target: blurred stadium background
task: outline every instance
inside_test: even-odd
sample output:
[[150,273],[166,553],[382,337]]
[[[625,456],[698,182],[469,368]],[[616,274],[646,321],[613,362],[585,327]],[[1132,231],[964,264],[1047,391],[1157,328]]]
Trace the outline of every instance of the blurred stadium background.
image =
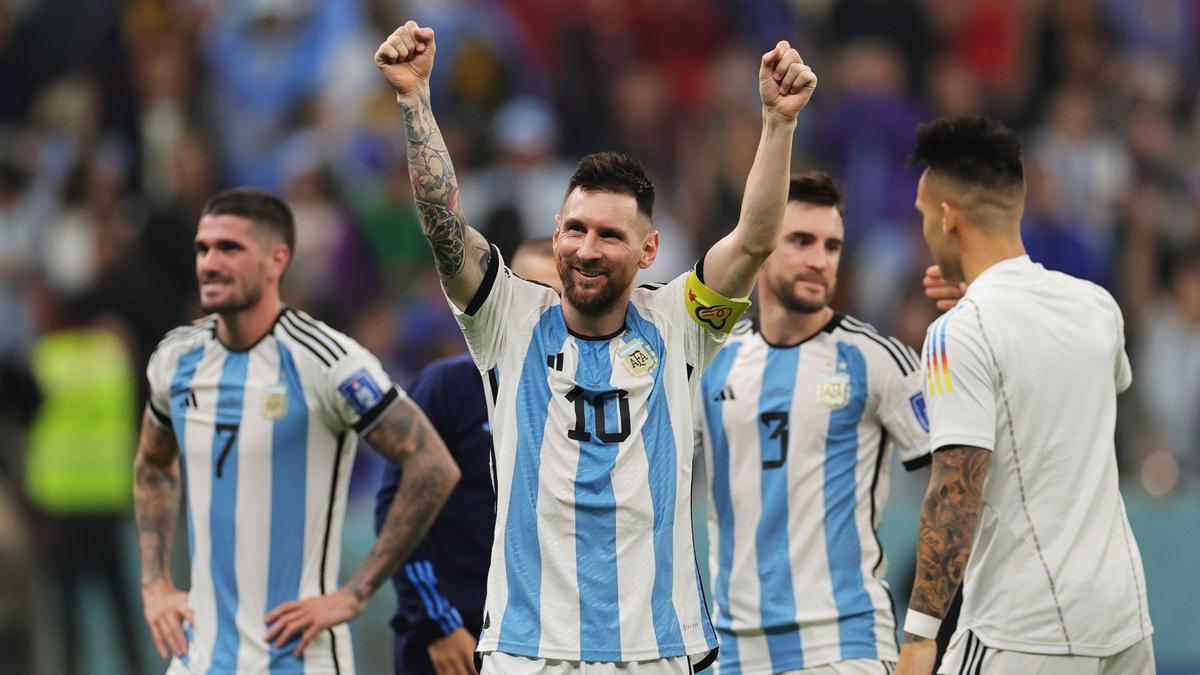
[[[920,121],[944,114],[985,113],[1004,119],[1024,137],[1029,188],[1024,234],[1033,259],[1108,287],[1123,305],[1136,383],[1121,399],[1118,447],[1124,494],[1145,561],[1160,673],[1200,673],[1200,141],[1200,0],[0,0],[0,655],[0,673],[135,673],[163,672],[142,620],[130,499],[132,458],[148,356],[165,330],[198,316],[190,241],[201,202],[218,188],[249,183],[285,195],[298,215],[299,245],[284,297],[362,341],[404,384],[426,361],[464,349],[440,292],[411,205],[398,112],[370,57],[381,38],[410,16],[438,31],[433,103],[459,169],[467,216],[508,254],[523,237],[549,234],[573,162],[585,152],[614,147],[644,159],[659,187],[656,223],[666,244],[647,280],[673,277],[734,223],[760,125],[755,76],[758,56],[781,38],[791,39],[822,79],[813,103],[801,116],[794,166],[826,168],[842,182],[850,202],[838,305],[918,348],[935,311],[921,296],[919,278],[928,258],[912,206],[918,174],[903,167]],[[881,534],[889,552],[894,594],[902,606],[911,575],[917,506],[925,476],[897,473]],[[365,451],[357,463],[342,569],[351,570],[373,541],[369,517],[380,461]],[[389,615],[395,600],[386,588],[354,625],[359,673],[390,673]],[[185,580],[186,548],[180,532],[176,580]]]

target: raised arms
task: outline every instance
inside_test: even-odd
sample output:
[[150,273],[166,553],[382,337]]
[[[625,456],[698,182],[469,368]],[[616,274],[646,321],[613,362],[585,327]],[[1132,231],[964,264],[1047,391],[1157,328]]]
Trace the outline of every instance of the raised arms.
[[444,444],[420,409],[408,399],[398,402],[365,438],[377,452],[403,468],[401,482],[376,542],[344,587],[323,596],[285,603],[271,610],[266,617],[269,628],[266,638],[280,648],[299,634],[300,639],[295,651],[298,655],[320,631],[352,619],[361,612],[367,600],[395,571],[421,540],[459,479],[460,473]]
[[[909,609],[939,620],[944,617],[962,580],[981,512],[983,486],[987,476],[991,453],[984,449],[967,446],[951,446],[938,450],[933,456],[930,479],[920,517],[916,574]],[[931,671],[936,653],[935,640],[905,631],[899,673],[917,673],[925,675]]]
[[436,48],[433,28],[419,28],[415,22],[410,21],[398,29],[380,46],[375,55],[375,64],[395,90],[404,117],[409,171],[422,230],[434,253],[435,263],[446,293],[459,309],[465,309],[481,285],[491,254],[490,245],[480,233],[469,226],[460,205],[458,182],[447,147],[433,115],[430,103],[429,84]]
[[792,139],[798,113],[809,102],[818,78],[786,41],[780,41],[773,50],[763,55],[759,73],[760,91],[763,102],[763,128],[756,156],[747,180],[738,224],[732,232],[714,245],[705,256],[704,275],[705,284],[725,297],[736,298],[748,296],[760,267],[774,249],[786,206],[791,160]]
[[192,619],[186,593],[176,588],[171,578],[169,564],[171,547],[178,519],[181,491],[177,443],[171,432],[155,423],[147,410],[144,414],[135,462],[134,508],[141,565],[141,583],[145,617],[160,656],[167,658],[170,653],[181,656],[186,652],[187,642],[183,628],[183,621]]

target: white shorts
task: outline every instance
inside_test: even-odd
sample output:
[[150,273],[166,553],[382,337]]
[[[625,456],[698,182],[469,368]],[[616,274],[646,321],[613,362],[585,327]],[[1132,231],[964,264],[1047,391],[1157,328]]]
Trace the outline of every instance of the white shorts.
[[538,659],[512,655],[500,652],[483,653],[481,675],[683,675],[692,675],[693,671],[689,658],[685,656],[664,659],[630,662],[593,662],[547,659]]
[[844,661],[827,664],[796,670],[788,671],[781,675],[891,675],[895,669],[895,663],[871,659],[853,659]]
[[968,631],[965,637],[949,647],[938,673],[942,675],[994,675],[1016,673],[1023,675],[1155,675],[1155,663],[1151,638],[1146,638],[1118,653],[1107,657],[1098,657],[1038,654],[995,649],[984,646],[973,633]]

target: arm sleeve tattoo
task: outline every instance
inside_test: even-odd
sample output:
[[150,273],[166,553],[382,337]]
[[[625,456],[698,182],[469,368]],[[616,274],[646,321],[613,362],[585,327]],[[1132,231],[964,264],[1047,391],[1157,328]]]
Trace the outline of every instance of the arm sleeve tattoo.
[[[952,446],[934,452],[929,486],[925,496],[920,517],[916,576],[909,605],[914,610],[936,617],[944,617],[962,580],[981,512],[983,486],[986,479],[991,453],[984,449],[965,446]],[[905,642],[914,642],[926,639],[906,633]]]
[[135,460],[134,506],[141,566],[141,581],[144,586],[169,576],[170,551],[178,519],[181,494],[177,444],[171,433],[150,420],[148,411],[143,421],[138,451]]
[[417,545],[434,520],[459,478],[459,471],[442,441],[426,417],[416,405],[406,399],[397,404],[365,438],[372,447],[390,461],[403,466],[401,481],[375,544],[346,586],[361,600],[365,600],[387,580]]

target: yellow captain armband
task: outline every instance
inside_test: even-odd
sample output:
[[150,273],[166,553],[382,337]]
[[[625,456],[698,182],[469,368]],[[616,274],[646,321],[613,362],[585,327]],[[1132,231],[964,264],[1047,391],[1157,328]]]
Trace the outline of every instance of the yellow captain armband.
[[706,328],[727,334],[731,332],[736,323],[751,305],[749,298],[731,299],[727,298],[706,286],[700,279],[696,272],[692,271],[687,278],[685,286],[685,303],[690,315],[697,323]]

